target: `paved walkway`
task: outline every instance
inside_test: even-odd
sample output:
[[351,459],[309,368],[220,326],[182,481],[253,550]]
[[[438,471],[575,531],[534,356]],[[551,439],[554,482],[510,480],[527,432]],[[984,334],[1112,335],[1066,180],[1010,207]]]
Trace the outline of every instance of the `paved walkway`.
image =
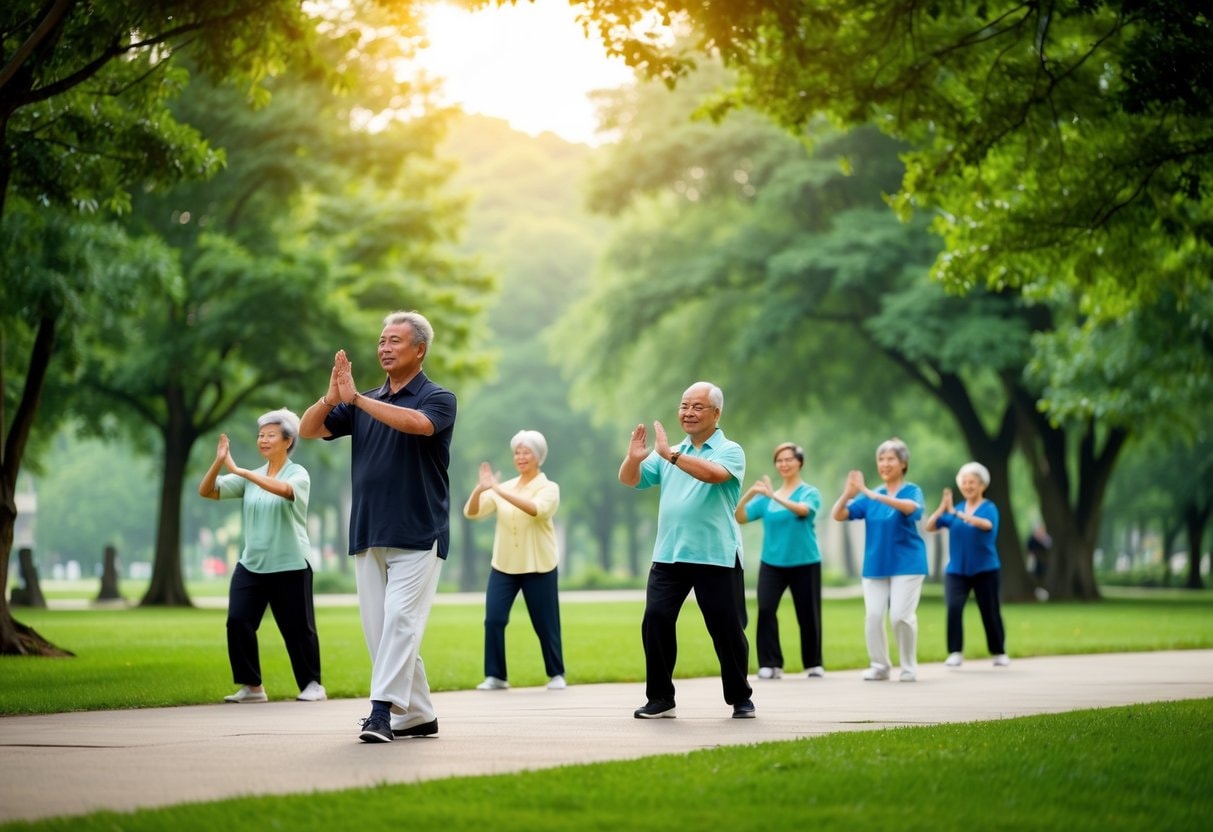
[[370,746],[357,741],[358,721],[369,711],[366,700],[202,706],[0,718],[0,822],[79,814],[104,809],[120,811],[245,795],[296,793],[469,775],[482,775],[768,741],[808,738],[834,732],[987,720],[1147,702],[1213,697],[1213,650],[1016,659],[1010,668],[993,668],[988,661],[971,661],[959,670],[923,664],[917,684],[862,682],[859,670],[830,672],[825,679],[754,680],[757,720],[732,720],[716,679],[678,680],[678,719],[635,720],[631,711],[643,702],[643,684],[571,685],[567,690],[519,689],[497,692],[461,691],[435,694],[441,735]]

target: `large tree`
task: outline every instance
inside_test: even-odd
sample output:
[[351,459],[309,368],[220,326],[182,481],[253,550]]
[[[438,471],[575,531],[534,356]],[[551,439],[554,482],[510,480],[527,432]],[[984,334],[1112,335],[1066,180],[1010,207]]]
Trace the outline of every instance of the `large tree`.
[[649,74],[674,83],[707,54],[718,57],[740,77],[734,89],[716,99],[717,112],[739,105],[754,106],[793,128],[802,128],[823,112],[847,125],[870,123],[911,145],[902,186],[893,202],[904,213],[928,209],[946,244],[935,263],[935,274],[951,286],[1020,286],[1036,294],[1074,288],[1088,315],[1108,319],[1167,294],[1182,305],[1209,290],[1213,247],[1213,201],[1209,185],[1213,169],[1213,18],[1202,0],[964,0],[890,3],[883,0],[720,0],[583,0],[588,25],[596,27],[610,49]]

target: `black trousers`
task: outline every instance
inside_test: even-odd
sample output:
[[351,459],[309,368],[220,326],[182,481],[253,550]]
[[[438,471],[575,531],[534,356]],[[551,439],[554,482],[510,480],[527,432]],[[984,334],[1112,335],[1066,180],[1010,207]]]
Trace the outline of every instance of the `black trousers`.
[[558,592],[558,577],[556,569],[543,573],[510,574],[491,569],[486,594],[485,643],[485,675],[508,680],[505,643],[505,632],[512,606],[520,590],[523,594],[532,625],[539,638],[546,674],[550,677],[564,674]]
[[271,610],[287,649],[297,685],[302,690],[311,681],[321,682],[320,652],[313,605],[313,574],[311,568],[273,573],[254,573],[238,563],[230,583],[227,625],[227,643],[234,684],[257,686],[262,684],[257,632],[267,607]]
[[784,660],[779,635],[778,608],[784,591],[790,588],[799,626],[802,663],[805,669],[822,666],[821,591],[821,563],[784,567],[760,563],[757,591],[758,612],[756,645],[759,667],[783,668]]
[[963,613],[970,591],[975,596],[985,631],[988,650],[993,655],[1005,654],[1005,633],[1000,610],[1000,570],[991,570],[967,576],[949,573],[945,574],[945,593],[947,612],[947,644],[949,653],[963,652]]
[[645,612],[642,623],[642,638],[646,661],[646,694],[649,700],[674,700],[673,674],[677,658],[677,620],[684,602],[693,589],[719,661],[725,702],[734,705],[749,699],[752,691],[747,679],[749,646],[745,631],[747,615],[744,596],[744,572],[738,561],[733,568],[685,563],[653,563],[648,577]]

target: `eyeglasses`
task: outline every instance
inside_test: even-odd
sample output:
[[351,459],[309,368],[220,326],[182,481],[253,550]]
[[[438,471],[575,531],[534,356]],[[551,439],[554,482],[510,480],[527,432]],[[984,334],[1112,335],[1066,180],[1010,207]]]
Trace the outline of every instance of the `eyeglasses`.
[[689,404],[684,402],[679,405],[679,412],[684,413],[689,411],[697,414],[702,413],[713,406],[709,405],[705,405],[700,403]]

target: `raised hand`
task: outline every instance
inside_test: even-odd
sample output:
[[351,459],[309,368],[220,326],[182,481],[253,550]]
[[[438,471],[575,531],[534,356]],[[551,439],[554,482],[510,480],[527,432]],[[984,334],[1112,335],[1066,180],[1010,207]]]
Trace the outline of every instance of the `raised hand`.
[[634,460],[642,460],[648,456],[649,450],[647,447],[647,431],[644,424],[638,424],[631,434],[628,450],[628,458]]

